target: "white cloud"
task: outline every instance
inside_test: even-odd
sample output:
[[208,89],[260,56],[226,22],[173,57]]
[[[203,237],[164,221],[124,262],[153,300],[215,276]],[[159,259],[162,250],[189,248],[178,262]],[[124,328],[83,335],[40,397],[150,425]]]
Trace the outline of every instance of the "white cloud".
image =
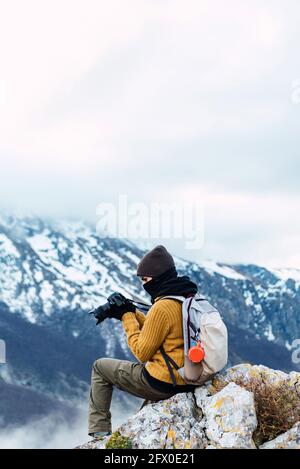
[[[25,425],[17,427],[8,426],[4,431],[0,431],[0,449],[72,449],[87,442],[90,438],[87,433],[87,423],[88,419],[86,411],[79,411],[76,419],[72,422],[68,422],[57,415],[52,415],[30,422]],[[112,419],[113,431],[133,414],[134,405],[131,405],[127,408],[120,404],[114,402],[112,408]],[[136,399],[137,404],[135,410],[139,409],[141,399]]]
[[[184,4],[180,0],[151,1],[56,0],[40,2],[36,0],[13,0],[2,5],[0,19],[0,125],[1,129],[0,148],[1,170],[0,205],[22,205],[42,213],[93,217],[98,203],[126,192],[134,198],[149,199],[164,189],[178,187],[177,199],[182,185],[204,185],[211,195],[217,187],[222,195],[217,207],[228,207],[228,199],[234,197],[238,206],[243,193],[249,194],[255,208],[261,193],[268,191],[274,198],[273,207],[282,193],[291,200],[299,190],[298,178],[299,160],[295,150],[299,139],[298,125],[300,108],[291,102],[292,83],[296,80],[300,65],[298,52],[300,8],[298,1],[290,0],[288,9],[280,0],[250,1],[192,0]],[[240,212],[235,209],[226,228],[229,236],[242,231]],[[265,228],[267,243],[269,226],[261,216],[261,237]],[[282,264],[291,257],[282,249]],[[221,217],[213,223],[222,232]],[[245,241],[237,242],[241,252]],[[221,247],[216,252],[216,256],[223,252]]]
[[299,267],[300,220],[298,216],[300,204],[300,197],[296,196],[238,192],[223,192],[216,185],[214,188],[187,184],[173,190],[163,191],[158,194],[158,200],[170,201],[179,205],[185,202],[203,205],[204,211],[204,244],[201,250],[193,251],[185,250],[182,242],[180,247],[184,256],[192,260],[211,258],[230,263],[257,263],[273,267]]
[[[261,120],[277,119],[275,113],[264,104],[264,100],[249,102],[246,109],[241,109],[239,102],[232,103],[231,89],[235,86],[252,87],[262,76],[272,72],[279,64],[286,47],[287,16],[281,17],[282,12],[262,6],[260,2],[245,4],[231,0],[231,7],[220,2],[191,2],[188,8],[182,8],[182,2],[149,3],[132,1],[129,5],[119,1],[110,2],[80,1],[40,2],[32,0],[28,2],[14,1],[6,4],[0,25],[2,66],[2,81],[4,101],[1,114],[1,125],[7,132],[1,137],[5,149],[28,155],[25,160],[36,160],[42,155],[45,164],[55,157],[60,157],[60,166],[69,167],[69,154],[84,167],[85,155],[90,153],[90,146],[98,146],[97,156],[102,164],[105,159],[101,152],[103,139],[165,137],[189,137],[218,131],[243,130]],[[55,119],[47,125],[47,114],[55,101],[57,108]],[[98,85],[92,81],[100,63],[107,65],[97,73]],[[227,87],[230,99],[223,100]],[[80,95],[83,91],[86,99],[82,104]],[[88,96],[88,87],[92,84],[92,95]],[[109,149],[104,145],[104,156]],[[65,101],[66,109],[60,108]]]

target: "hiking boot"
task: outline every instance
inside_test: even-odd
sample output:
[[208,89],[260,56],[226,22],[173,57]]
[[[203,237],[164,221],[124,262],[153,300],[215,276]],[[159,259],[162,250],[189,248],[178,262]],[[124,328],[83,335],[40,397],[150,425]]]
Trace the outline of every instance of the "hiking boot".
[[110,436],[111,434],[111,432],[101,431],[99,432],[97,432],[90,434],[91,437],[97,440],[101,441],[105,438],[103,437]]

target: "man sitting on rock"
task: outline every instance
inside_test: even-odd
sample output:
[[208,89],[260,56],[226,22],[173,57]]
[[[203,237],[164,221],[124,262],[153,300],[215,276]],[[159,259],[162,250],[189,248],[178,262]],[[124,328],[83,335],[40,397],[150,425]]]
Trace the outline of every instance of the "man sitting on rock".
[[196,386],[187,384],[175,368],[184,366],[184,346],[182,324],[182,304],[174,299],[161,299],[165,296],[174,295],[188,297],[197,294],[197,287],[187,276],[179,277],[171,254],[162,246],[157,246],[143,257],[138,265],[137,276],[141,278],[145,290],[151,297],[152,306],[146,315],[134,308],[132,312],[127,309],[119,311],[112,317],[121,320],[127,337],[129,347],[136,358],[138,362],[106,358],[97,359],[93,366],[89,408],[89,434],[95,438],[100,438],[111,433],[111,417],[110,408],[114,386],[130,394],[145,399],[144,405],[147,401],[157,401],[169,398],[178,393],[192,391]]

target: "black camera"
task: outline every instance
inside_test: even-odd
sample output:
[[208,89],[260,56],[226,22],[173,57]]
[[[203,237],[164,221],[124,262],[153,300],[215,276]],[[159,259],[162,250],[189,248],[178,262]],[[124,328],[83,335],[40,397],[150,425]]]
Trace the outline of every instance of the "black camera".
[[107,318],[116,318],[123,313],[128,312],[135,312],[136,308],[132,301],[126,298],[120,293],[114,293],[109,296],[106,303],[96,308],[90,312],[97,320],[96,326],[97,325],[102,322]]

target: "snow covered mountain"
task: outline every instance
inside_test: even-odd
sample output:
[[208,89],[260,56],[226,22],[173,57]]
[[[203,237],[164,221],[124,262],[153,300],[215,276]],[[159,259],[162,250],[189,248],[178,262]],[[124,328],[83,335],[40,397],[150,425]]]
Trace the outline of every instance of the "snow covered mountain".
[[[129,241],[99,237],[91,225],[81,222],[54,221],[31,216],[19,217],[3,213],[0,217],[0,338],[6,339],[8,362],[5,371],[0,367],[3,382],[27,386],[51,396],[69,396],[71,386],[74,397],[88,386],[91,361],[103,355],[132,359],[120,321],[108,320],[96,329],[93,319],[86,313],[93,307],[105,302],[108,295],[117,290],[127,296],[149,301],[135,275],[137,263],[144,252]],[[198,264],[175,258],[178,270],[190,276],[199,286],[201,293],[219,307],[229,328],[230,338],[230,363],[234,364],[242,360],[259,362],[272,367],[288,370],[298,369],[291,361],[292,342],[300,336],[300,270],[294,269],[273,270],[254,265],[227,265],[209,261]]]

